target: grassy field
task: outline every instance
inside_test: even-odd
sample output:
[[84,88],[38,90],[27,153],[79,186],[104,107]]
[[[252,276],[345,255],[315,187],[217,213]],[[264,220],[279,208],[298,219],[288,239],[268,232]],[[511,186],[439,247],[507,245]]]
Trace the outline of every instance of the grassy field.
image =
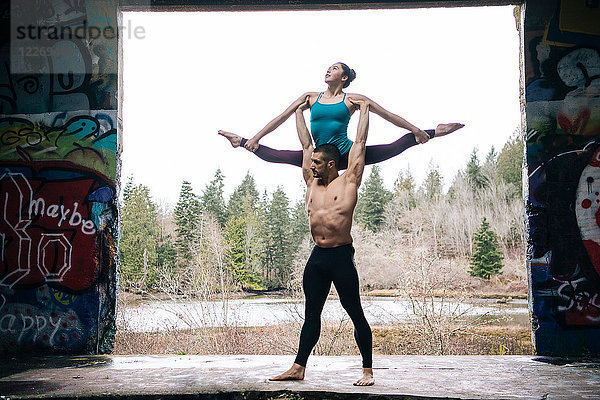
[[[191,330],[179,330],[144,333],[131,332],[118,330],[113,354],[192,354],[215,355],[242,354],[273,355],[295,354],[299,335],[299,327],[296,323],[283,325],[247,328],[235,327],[207,328]],[[501,327],[481,326],[464,331],[448,332],[435,339],[412,325],[372,326],[374,343],[373,347],[375,355],[497,355],[532,354],[532,349],[530,329],[515,326]],[[313,352],[317,355],[359,355],[353,336],[353,330],[350,323],[341,324],[324,324],[319,342]]]

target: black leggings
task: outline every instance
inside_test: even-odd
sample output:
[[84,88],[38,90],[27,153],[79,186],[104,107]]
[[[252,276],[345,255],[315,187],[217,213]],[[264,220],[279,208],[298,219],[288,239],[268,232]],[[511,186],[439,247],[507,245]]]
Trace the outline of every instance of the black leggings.
[[[417,144],[413,134],[409,133],[394,142],[383,145],[366,146],[365,161],[366,165],[378,163],[389,159],[401,153],[407,149]],[[302,166],[302,150],[281,150],[273,149],[263,145],[259,145],[258,149],[253,153],[263,160],[274,163],[282,163],[294,165],[300,167]],[[347,168],[348,158],[348,152],[341,156],[338,170],[342,170]],[[435,134],[435,130],[425,130],[432,139]],[[241,146],[245,145],[247,139],[242,138]]]
[[353,258],[354,250],[352,243],[338,247],[328,248],[314,247],[305,268],[303,278],[303,287],[305,295],[305,318],[300,337],[299,347],[295,363],[306,367],[307,360],[320,335],[321,321],[321,313],[333,282],[337,290],[341,304],[349,315],[354,325],[354,336],[362,356],[364,368],[372,368],[372,335],[370,327],[364,315],[360,300],[359,289],[359,281]]

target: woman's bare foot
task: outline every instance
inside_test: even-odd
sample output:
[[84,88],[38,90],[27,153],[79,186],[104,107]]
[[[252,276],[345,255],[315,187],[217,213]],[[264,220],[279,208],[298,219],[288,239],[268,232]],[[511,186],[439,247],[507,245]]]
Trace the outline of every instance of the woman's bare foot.
[[294,363],[291,368],[287,371],[279,375],[269,379],[271,381],[278,381],[299,380],[303,380],[304,378],[306,368],[298,364]]
[[363,374],[362,378],[355,382],[353,385],[358,386],[370,386],[374,385],[374,379],[373,372],[372,368],[363,368]]
[[232,147],[236,148],[240,146],[241,144],[242,137],[236,134],[229,132],[221,130],[219,130],[218,133],[219,135],[223,136],[231,142]]
[[435,137],[439,137],[444,136],[457,130],[460,129],[466,125],[459,123],[449,123],[447,124],[438,124],[435,130]]

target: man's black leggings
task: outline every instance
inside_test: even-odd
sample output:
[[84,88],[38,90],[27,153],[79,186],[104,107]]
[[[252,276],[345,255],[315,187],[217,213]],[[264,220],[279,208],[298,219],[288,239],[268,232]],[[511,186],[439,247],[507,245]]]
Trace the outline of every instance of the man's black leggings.
[[363,368],[372,368],[372,335],[370,327],[364,315],[360,300],[358,274],[354,262],[354,249],[351,243],[340,247],[328,248],[314,247],[305,268],[303,278],[303,287],[305,295],[305,320],[302,328],[298,352],[295,363],[306,367],[307,360],[320,335],[321,321],[321,313],[333,282],[337,290],[341,304],[349,315],[354,325],[354,335],[363,359]]
[[[403,136],[394,142],[388,144],[380,145],[366,146],[365,159],[365,164],[369,165],[381,162],[398,155],[409,148],[418,144],[413,134],[410,133]],[[253,154],[266,161],[274,163],[281,163],[293,165],[300,167],[302,166],[303,153],[302,150],[277,150],[260,144],[258,148]],[[340,159],[338,170],[342,170],[347,168],[348,158],[348,153],[345,153]],[[426,130],[432,139],[435,134],[435,130]],[[242,138],[241,145],[243,147],[248,139]]]

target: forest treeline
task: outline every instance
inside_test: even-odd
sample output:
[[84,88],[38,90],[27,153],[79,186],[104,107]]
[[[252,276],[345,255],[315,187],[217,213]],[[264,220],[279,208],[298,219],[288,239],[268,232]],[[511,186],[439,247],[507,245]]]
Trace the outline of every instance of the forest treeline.
[[[153,202],[148,186],[136,183],[132,175],[124,185],[121,213],[120,264],[120,283],[122,287],[163,291],[174,294],[215,293],[224,290],[259,290],[285,288],[297,284],[298,274],[310,250],[311,243],[304,201],[292,202],[280,186],[272,193],[260,192],[249,171],[227,200],[224,194],[224,175],[217,169],[213,178],[200,193],[194,193],[190,182],[182,182],[177,203],[174,207]],[[385,272],[389,259],[402,259],[396,252],[424,248],[430,257],[468,259],[472,255],[478,238],[491,236],[502,252],[523,249],[525,234],[521,187],[523,152],[523,140],[516,131],[499,153],[492,148],[482,160],[474,148],[464,167],[453,176],[448,192],[444,191],[443,178],[438,167],[432,162],[423,183],[417,185],[409,170],[401,170],[392,188],[386,188],[382,180],[380,167],[374,166],[362,184],[354,217],[353,234],[357,239],[354,247],[364,246],[362,269],[371,269],[373,274],[362,274],[361,283],[369,288],[392,287],[396,284],[393,275]],[[481,235],[482,220],[493,235]]]

